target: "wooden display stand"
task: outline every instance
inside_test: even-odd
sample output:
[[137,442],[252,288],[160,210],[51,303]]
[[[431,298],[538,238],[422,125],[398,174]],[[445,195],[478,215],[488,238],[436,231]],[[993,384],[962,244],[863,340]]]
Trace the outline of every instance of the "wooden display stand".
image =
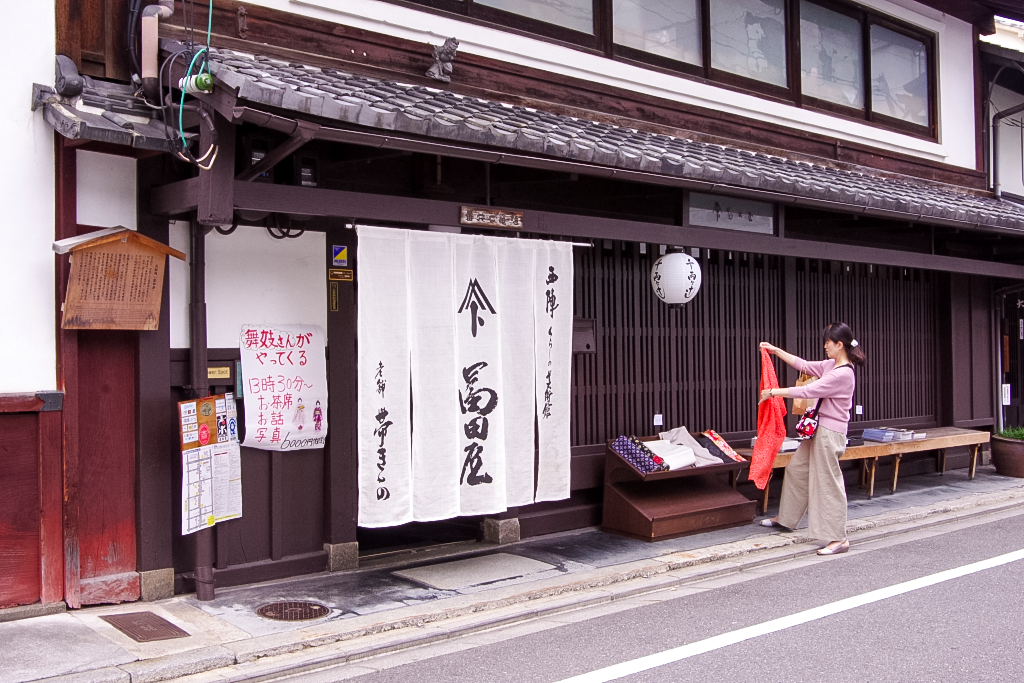
[[[756,504],[738,492],[735,487],[739,472],[749,466],[746,462],[727,463],[644,474],[618,455],[608,444],[606,454],[602,531],[651,541],[667,539],[700,532],[748,524],[753,520]],[[721,474],[729,474],[729,484],[722,481]],[[659,437],[644,437],[643,441],[655,440]]]

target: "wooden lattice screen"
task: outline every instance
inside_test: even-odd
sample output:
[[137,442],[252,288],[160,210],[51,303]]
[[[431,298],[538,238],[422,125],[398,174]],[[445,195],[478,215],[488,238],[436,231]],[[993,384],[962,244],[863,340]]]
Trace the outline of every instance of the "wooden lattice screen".
[[781,258],[700,250],[703,285],[696,299],[680,309],[671,309],[655,298],[648,277],[659,246],[649,244],[648,255],[639,255],[638,245],[615,242],[614,248],[576,250],[576,316],[596,319],[597,354],[575,356],[572,445],[597,444],[621,434],[653,434],[653,415],[662,413],[666,429],[683,425],[693,430],[715,429],[721,432],[752,431],[756,426],[756,401],[759,372],[758,341],[781,339]]
[[868,364],[859,372],[855,403],[864,406],[864,415],[852,417],[854,422],[888,420],[927,423],[935,420],[937,402],[936,329],[933,276],[929,271],[891,267],[796,259],[798,341],[796,352],[804,358],[823,358],[821,331],[830,321],[841,320],[850,325],[868,357]]
[[[648,277],[659,246],[648,245],[647,254],[640,254],[638,244],[615,242],[610,249],[598,242],[595,248],[576,250],[575,316],[596,319],[596,354],[574,356],[572,432],[573,446],[599,444],[620,434],[652,434],[654,414],[663,414],[665,428],[684,425],[692,430],[715,429],[723,433],[752,433],[756,428],[756,401],[759,366],[758,341],[767,340],[784,346],[783,259],[777,257],[709,250],[699,251],[704,283],[697,298],[680,309],[670,309],[654,297]],[[934,291],[931,275],[925,271],[796,259],[794,293],[797,328],[795,352],[809,359],[824,358],[819,335],[827,321],[844,319],[854,330],[871,360],[858,375],[857,403],[865,406],[865,414],[854,421],[893,421],[934,422],[937,402]]]

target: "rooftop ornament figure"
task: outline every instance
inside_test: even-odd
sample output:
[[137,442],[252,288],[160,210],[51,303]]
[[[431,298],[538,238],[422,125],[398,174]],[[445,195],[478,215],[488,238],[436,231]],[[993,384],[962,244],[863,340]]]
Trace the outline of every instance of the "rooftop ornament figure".
[[451,82],[452,62],[455,59],[457,50],[459,46],[459,41],[453,37],[447,39],[442,46],[433,46],[433,57],[435,62],[427,71],[425,75],[435,80],[446,82]]

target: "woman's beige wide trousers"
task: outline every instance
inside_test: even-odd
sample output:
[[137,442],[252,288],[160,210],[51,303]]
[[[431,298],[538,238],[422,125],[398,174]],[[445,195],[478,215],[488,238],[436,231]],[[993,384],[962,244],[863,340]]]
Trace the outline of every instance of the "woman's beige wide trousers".
[[845,486],[839,460],[846,447],[846,435],[819,426],[815,437],[801,443],[786,467],[778,518],[779,524],[793,529],[797,528],[805,513],[809,511],[809,536],[826,541],[846,541],[847,505]]

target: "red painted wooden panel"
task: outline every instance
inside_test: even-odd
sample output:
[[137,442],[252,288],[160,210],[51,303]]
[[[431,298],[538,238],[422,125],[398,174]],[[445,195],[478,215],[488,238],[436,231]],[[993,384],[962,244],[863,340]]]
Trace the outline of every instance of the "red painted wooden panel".
[[39,532],[40,510],[38,456],[38,414],[0,414],[0,463],[2,490],[0,497],[0,608],[37,602],[40,592]]
[[44,603],[58,602],[63,598],[64,576],[63,509],[62,412],[42,412],[38,414],[39,433],[39,477],[41,504],[40,543],[41,578],[40,600]]
[[[78,534],[82,584],[87,579],[134,571],[136,562],[135,515],[134,361],[136,333],[128,331],[80,331],[78,336],[79,444],[79,507]],[[90,603],[106,601],[102,595],[90,590]]]

